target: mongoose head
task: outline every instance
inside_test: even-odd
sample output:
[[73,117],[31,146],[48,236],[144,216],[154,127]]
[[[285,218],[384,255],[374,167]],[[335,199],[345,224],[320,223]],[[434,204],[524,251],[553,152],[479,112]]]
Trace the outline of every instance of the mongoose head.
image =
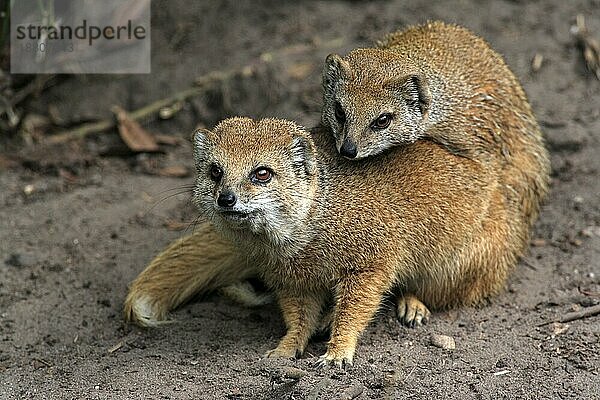
[[193,139],[195,162],[198,176],[193,194],[193,200],[199,211],[225,233],[234,235],[234,239],[247,239],[249,233],[279,244],[284,244],[293,240],[295,229],[304,225],[312,205],[312,201],[317,185],[316,151],[309,133],[292,122],[273,119],[253,120],[249,118],[230,118],[221,122],[212,130],[201,129],[195,132]]
[[384,49],[356,49],[343,58],[333,53],[327,57],[323,74],[324,102],[321,122],[333,132],[339,154],[351,159],[359,159],[377,154],[395,145],[411,143],[423,137],[431,101],[431,97],[425,76],[420,73],[415,63],[398,53]]

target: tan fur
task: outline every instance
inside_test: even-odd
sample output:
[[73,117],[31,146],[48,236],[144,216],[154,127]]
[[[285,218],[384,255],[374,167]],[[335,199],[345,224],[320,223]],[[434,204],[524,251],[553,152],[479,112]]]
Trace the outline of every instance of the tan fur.
[[[247,259],[234,250],[232,244],[217,233],[211,225],[205,224],[198,227],[193,234],[175,241],[159,254],[131,284],[124,306],[125,319],[142,326],[155,326],[165,321],[167,313],[187,301],[193,296],[222,288],[230,293],[231,297],[245,296],[228,285],[237,285],[241,281],[257,274],[247,262]],[[249,300],[246,294],[245,299],[249,302],[260,302],[260,298]]]
[[[427,315],[428,311],[420,301],[436,309],[478,303],[501,289],[525,243],[528,230],[530,220],[513,219],[517,205],[508,200],[498,162],[473,159],[451,153],[441,145],[425,141],[393,149],[380,156],[360,161],[346,161],[337,155],[328,131],[317,128],[312,137],[288,121],[234,118],[226,121],[196,140],[196,157],[199,173],[194,200],[199,208],[223,234],[247,253],[269,287],[276,292],[289,331],[270,355],[289,357],[302,352],[324,314],[323,307],[329,297],[334,295],[335,303],[331,337],[324,360],[337,363],[351,362],[358,337],[379,306],[383,295],[397,286],[408,295],[403,301],[407,311]],[[256,213],[242,222],[222,215],[214,201],[223,190],[234,190],[245,208]],[[253,185],[248,179],[254,167],[267,164],[277,175],[268,185]],[[316,166],[318,170],[291,168],[291,149],[297,141],[304,142],[303,163]],[[544,191],[534,187],[519,196],[536,209]],[[223,180],[216,183],[207,178],[207,168],[216,163],[226,171]]]
[[[352,50],[346,57],[329,55],[324,72],[324,104],[322,120],[333,131],[338,151],[346,141],[356,148],[356,158],[370,157],[394,146],[407,144],[423,139],[435,141],[457,155],[484,163],[497,174],[500,188],[493,201],[506,207],[507,216],[497,215],[498,219],[491,218],[485,229],[498,240],[505,236],[512,255],[520,254],[527,242],[530,227],[537,215],[540,201],[548,189],[549,162],[542,136],[523,89],[500,55],[483,40],[464,28],[439,22],[432,22],[388,35],[373,48]],[[418,279],[405,288],[422,299],[434,299],[437,294],[421,286]],[[484,235],[479,244],[484,260],[507,257],[488,245]],[[390,126],[383,130],[372,129],[369,124],[383,113],[394,114]],[[345,122],[337,121],[334,114],[337,101],[345,113]],[[489,270],[491,281],[504,280],[504,271]],[[480,289],[483,294],[492,289],[486,286]],[[430,307],[438,302],[426,302]]]
[[[326,126],[331,127],[337,142],[349,137],[358,147],[358,158],[368,157],[399,144],[405,144],[424,138],[443,144],[448,150],[460,155],[496,165],[507,193],[514,189],[515,195],[507,197],[521,203],[515,206],[528,221],[536,217],[537,209],[536,193],[547,191],[549,164],[541,133],[521,85],[500,56],[483,40],[464,28],[439,22],[432,22],[388,35],[376,48],[352,50],[344,59],[331,54],[324,73],[324,97],[323,120]],[[425,117],[417,121],[410,120],[403,100],[399,101],[398,95],[407,95],[399,86],[411,76],[417,76],[426,89],[428,103]],[[369,123],[385,109],[396,114],[392,123],[386,131],[374,132],[368,128]],[[340,101],[348,116],[348,122],[341,127],[334,119],[334,101]],[[408,134],[410,129],[414,130],[415,136]]]

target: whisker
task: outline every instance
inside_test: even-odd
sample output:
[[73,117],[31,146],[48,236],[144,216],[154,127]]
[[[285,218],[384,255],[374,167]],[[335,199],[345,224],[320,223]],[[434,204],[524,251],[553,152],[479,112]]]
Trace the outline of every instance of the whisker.
[[195,186],[194,182],[190,184],[188,184],[180,186],[169,188],[156,193],[154,194],[157,195],[161,195],[168,192],[176,190],[192,190]]
[[187,235],[191,227],[192,229],[192,233],[191,233],[192,235],[195,231],[199,222],[201,221],[202,215],[199,215],[189,224],[188,225],[184,231],[184,234]]
[[145,215],[149,213],[160,204],[171,198],[184,194],[189,194],[191,198],[192,192],[191,188],[186,190],[183,190],[179,192],[173,193],[155,202],[149,209],[145,211]]

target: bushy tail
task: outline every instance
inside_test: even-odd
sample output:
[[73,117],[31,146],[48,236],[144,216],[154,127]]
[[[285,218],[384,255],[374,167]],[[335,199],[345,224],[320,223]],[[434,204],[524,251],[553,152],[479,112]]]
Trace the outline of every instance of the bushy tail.
[[[131,284],[124,306],[124,320],[143,326],[155,326],[165,322],[168,312],[176,308],[196,295],[222,289],[225,294],[233,293],[232,297],[253,297],[248,288],[243,288],[241,282],[256,275],[256,271],[231,243],[221,237],[210,224],[199,227],[193,234],[175,241],[159,254]],[[268,298],[258,296],[249,302],[257,304],[267,302]]]

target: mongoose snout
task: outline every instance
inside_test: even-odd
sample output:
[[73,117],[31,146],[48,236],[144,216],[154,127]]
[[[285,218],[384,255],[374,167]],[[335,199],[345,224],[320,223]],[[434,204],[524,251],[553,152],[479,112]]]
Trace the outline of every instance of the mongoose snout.
[[339,150],[341,155],[345,157],[350,159],[354,159],[357,155],[357,148],[354,142],[350,139],[346,138],[343,142]]
[[230,208],[234,206],[235,205],[237,201],[237,197],[236,196],[233,192],[229,191],[224,191],[218,196],[217,203],[220,207],[226,208]]

